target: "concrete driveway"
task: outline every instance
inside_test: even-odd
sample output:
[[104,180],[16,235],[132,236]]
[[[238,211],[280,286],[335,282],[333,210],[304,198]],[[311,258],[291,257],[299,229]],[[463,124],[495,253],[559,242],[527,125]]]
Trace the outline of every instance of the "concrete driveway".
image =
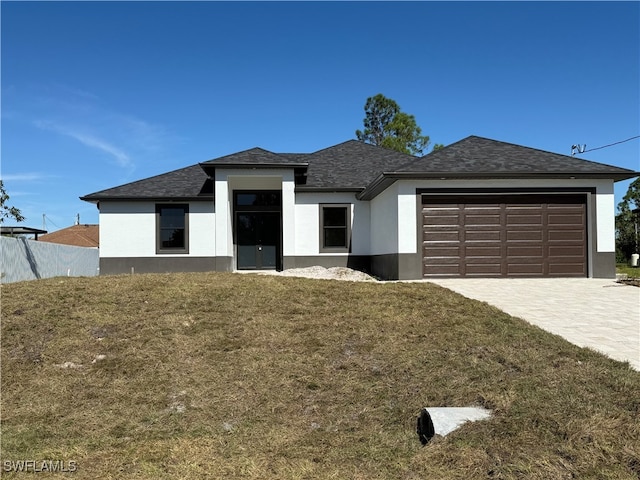
[[580,278],[526,279],[465,279],[438,279],[429,281],[457,292],[469,298],[487,302],[514,316],[518,317],[560,336],[581,347],[590,347],[618,360],[628,361],[634,369],[640,370],[640,288],[617,283],[613,280]]

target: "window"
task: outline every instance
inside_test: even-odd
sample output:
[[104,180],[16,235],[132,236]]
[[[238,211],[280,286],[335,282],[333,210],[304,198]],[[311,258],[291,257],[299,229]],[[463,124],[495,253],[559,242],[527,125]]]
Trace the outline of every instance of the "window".
[[188,205],[178,204],[156,205],[157,244],[157,253],[188,253]]
[[322,204],[320,208],[320,252],[349,253],[350,249],[351,233],[351,205],[347,204]]
[[265,191],[250,192],[248,191],[235,191],[235,205],[236,209],[239,207],[262,207],[267,208],[270,210],[281,210],[281,191],[275,191],[267,190]]

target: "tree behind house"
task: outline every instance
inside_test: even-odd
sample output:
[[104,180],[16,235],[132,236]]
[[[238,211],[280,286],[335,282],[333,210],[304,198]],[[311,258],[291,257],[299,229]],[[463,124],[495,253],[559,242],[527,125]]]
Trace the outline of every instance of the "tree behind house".
[[430,143],[430,137],[422,134],[422,130],[417,124],[414,116],[401,111],[399,105],[393,100],[388,98],[380,93],[367,99],[365,106],[364,130],[356,130],[356,136],[358,140],[413,155],[422,155]]
[[637,212],[640,207],[640,178],[636,178],[629,186],[628,190],[622,200],[618,205],[618,213],[615,218],[616,232],[616,261],[620,263],[627,262],[633,253],[638,253],[638,243],[640,240],[636,233],[636,224],[640,222],[640,213]]
[[21,222],[25,220],[25,217],[21,214],[20,210],[15,207],[6,205],[9,198],[10,198],[5,189],[2,180],[0,180],[0,223],[4,223],[4,219],[9,218],[14,218],[17,222]]

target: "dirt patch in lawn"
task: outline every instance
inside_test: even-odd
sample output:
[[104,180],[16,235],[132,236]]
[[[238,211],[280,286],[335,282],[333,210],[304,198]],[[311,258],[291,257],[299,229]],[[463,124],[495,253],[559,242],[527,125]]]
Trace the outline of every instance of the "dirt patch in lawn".
[[269,274],[293,277],[298,277],[316,279],[324,279],[350,281],[377,282],[376,278],[364,272],[345,267],[331,267],[327,268],[320,266],[312,266],[312,267],[288,269],[281,272],[270,272]]

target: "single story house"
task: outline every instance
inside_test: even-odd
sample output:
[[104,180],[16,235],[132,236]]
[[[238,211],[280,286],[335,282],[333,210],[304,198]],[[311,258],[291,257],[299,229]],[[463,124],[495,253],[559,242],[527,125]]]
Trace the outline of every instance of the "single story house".
[[99,206],[101,275],[136,272],[278,270],[312,266],[346,266],[367,271],[383,279],[412,279],[459,276],[473,277],[615,277],[614,182],[638,176],[635,171],[485,138],[471,136],[425,156],[417,157],[352,140],[311,153],[274,153],[258,147],[80,197]]

